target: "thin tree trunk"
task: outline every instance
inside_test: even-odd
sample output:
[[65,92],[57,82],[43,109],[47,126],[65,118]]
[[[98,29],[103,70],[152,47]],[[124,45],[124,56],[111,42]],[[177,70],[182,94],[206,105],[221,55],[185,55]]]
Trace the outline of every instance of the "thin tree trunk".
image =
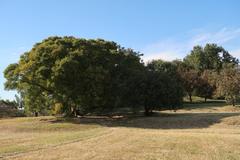
[[190,92],[189,94],[189,99],[192,104],[192,96]]
[[76,117],[77,117],[77,114],[76,107],[72,106],[71,109],[71,116]]
[[235,101],[234,96],[231,96],[232,106],[235,106]]
[[150,116],[151,113],[149,107],[145,106],[144,108],[145,110],[145,114],[144,112],[145,116]]
[[205,104],[207,102],[207,98],[205,96]]
[[236,100],[232,99],[232,105],[235,106],[235,101]]

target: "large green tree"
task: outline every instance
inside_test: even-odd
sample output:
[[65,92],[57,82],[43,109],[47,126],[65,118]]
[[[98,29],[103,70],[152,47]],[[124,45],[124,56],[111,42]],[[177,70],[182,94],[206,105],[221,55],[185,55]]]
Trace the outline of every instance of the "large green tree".
[[[135,107],[137,103],[138,90],[141,84],[138,80],[144,67],[140,60],[140,54],[137,53],[130,49],[124,49],[114,42],[102,40],[103,39],[92,40],[80,39],[72,37],[50,37],[35,45],[30,51],[23,54],[20,58],[19,62],[8,66],[4,73],[6,79],[5,88],[9,90],[16,89],[24,95],[25,107],[38,112],[43,108],[48,108],[57,103],[61,103],[63,107],[62,110],[65,114],[70,115],[76,114],[77,110],[84,114],[90,112],[101,111],[108,111],[118,107],[122,107],[126,106]],[[135,92],[137,94],[131,94]]]

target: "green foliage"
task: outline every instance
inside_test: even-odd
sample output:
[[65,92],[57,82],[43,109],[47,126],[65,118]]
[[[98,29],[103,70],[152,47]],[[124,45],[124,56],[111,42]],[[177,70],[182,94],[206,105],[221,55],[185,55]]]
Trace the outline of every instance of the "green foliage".
[[199,80],[200,80],[198,72],[195,70],[191,69],[187,70],[189,69],[185,70],[183,70],[181,71],[181,75],[183,86],[185,91],[188,95],[190,100],[191,103],[192,101],[192,97],[193,93],[197,88],[199,84]]
[[216,88],[216,86],[212,81],[212,72],[210,70],[206,70],[200,75],[197,86],[196,93],[199,97],[203,97],[205,100],[206,103],[207,98],[212,98],[213,95]]
[[224,66],[229,65],[237,66],[239,60],[229,54],[224,48],[215,44],[207,44],[204,48],[200,46],[195,46],[191,52],[191,54],[187,55],[184,59],[185,68],[189,68],[187,70],[182,68],[181,66],[180,72],[182,76],[185,90],[188,94],[191,102],[191,97],[194,91],[198,96],[206,98],[205,99],[205,100],[212,97],[217,87],[216,83],[222,78],[218,76],[217,77],[214,75],[218,75],[224,68]]
[[56,103],[61,103],[65,114],[69,115],[76,114],[77,110],[84,114],[91,112],[95,112],[109,111],[116,107],[122,107],[127,106],[135,107],[138,103],[138,91],[139,87],[138,78],[141,74],[144,67],[140,60],[140,55],[132,50],[122,48],[114,42],[106,41],[100,39],[94,40],[79,39],[72,37],[51,37],[35,45],[32,50],[23,54],[18,63],[9,65],[4,74],[7,81],[5,84],[5,89],[15,89],[22,93],[24,102],[25,109],[31,112],[42,112],[51,108]]
[[5,83],[5,89],[10,90],[16,89],[18,84],[18,76],[19,78],[18,71],[18,65],[16,62],[15,64],[11,64],[5,69],[4,74],[4,75],[7,80]]
[[[235,89],[239,88],[233,86],[238,84],[237,74],[229,75],[224,67],[229,64],[233,64],[232,69],[238,64],[238,60],[230,55],[226,50],[214,44],[208,44],[203,48],[200,46],[195,46],[189,55],[185,57],[183,61],[177,60],[171,62],[167,62],[160,60],[155,60],[144,66],[140,58],[142,55],[130,49],[126,49],[111,41],[107,41],[100,39],[80,39],[72,37],[50,37],[37,44],[28,52],[25,52],[17,63],[11,64],[5,69],[4,74],[6,79],[5,90],[17,90],[20,95],[17,99],[18,105],[24,106],[26,113],[38,115],[38,113],[45,115],[51,113],[56,114],[63,113],[67,116],[76,116],[77,114],[100,113],[107,114],[114,110],[122,108],[129,108],[135,111],[145,106],[146,115],[155,110],[172,109],[174,110],[181,106],[184,92],[188,94],[190,99],[194,92],[198,95],[206,99],[212,97],[216,88],[227,98],[237,95]],[[219,75],[225,77],[221,83],[218,83]],[[231,82],[225,82],[230,76]]]
[[12,100],[14,101],[9,100],[5,100],[1,99],[0,101],[0,105],[3,105],[8,107],[17,109],[17,105],[16,101]]
[[231,65],[226,65],[220,73],[216,75],[217,81],[217,94],[220,96],[224,96],[226,100],[232,104],[234,106],[236,102],[236,101],[239,97],[240,89],[240,71],[238,67],[234,67],[236,66],[229,64]]
[[224,64],[230,63],[237,64],[238,64],[238,60],[232,56],[222,47],[215,44],[205,44],[207,45],[203,48],[200,46],[195,46],[189,55],[188,55],[184,58],[184,62],[188,65],[192,67],[196,70],[202,72],[205,70],[212,70],[219,71],[223,68]]
[[145,85],[145,90],[144,94],[145,100],[144,104],[145,108],[145,111],[147,115],[154,109],[161,110],[167,109],[171,109],[175,110],[182,105],[183,95],[183,91],[182,84],[180,80],[180,77],[177,71],[177,67],[174,63],[170,62],[165,62],[161,60],[155,60],[151,62],[147,65],[147,67]]

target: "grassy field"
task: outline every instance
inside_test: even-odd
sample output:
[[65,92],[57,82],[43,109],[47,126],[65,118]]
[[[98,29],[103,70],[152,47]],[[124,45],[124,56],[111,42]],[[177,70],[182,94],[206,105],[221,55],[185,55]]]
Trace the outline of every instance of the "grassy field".
[[100,117],[91,117],[71,120],[61,119],[53,117],[23,118],[0,119],[0,159],[16,159],[23,160],[33,159],[31,160],[49,159],[56,160],[61,159],[74,160],[80,159],[87,160],[91,159],[96,160],[183,160],[240,160],[240,109],[228,106],[221,102],[211,102],[207,103],[186,104],[185,109],[178,110],[177,112],[167,111],[157,113],[152,117],[118,117],[114,118]]

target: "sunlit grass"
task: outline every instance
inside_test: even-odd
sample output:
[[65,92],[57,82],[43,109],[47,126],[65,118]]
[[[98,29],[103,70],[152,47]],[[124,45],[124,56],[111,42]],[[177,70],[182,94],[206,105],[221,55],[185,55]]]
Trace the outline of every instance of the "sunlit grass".
[[105,129],[94,124],[90,125],[84,125],[65,122],[64,121],[58,122],[55,117],[39,117],[35,118],[17,118],[1,120],[0,123],[0,131],[1,129],[0,138],[0,155],[3,154],[3,155],[7,154],[23,152],[31,150],[35,150],[41,148],[57,145],[64,143],[83,139],[93,137],[102,133]]
[[51,117],[42,117],[32,118],[32,117],[5,119],[0,120],[0,157],[8,159],[14,159],[25,160],[30,159],[34,160],[49,159],[63,159],[76,160],[81,159],[86,160],[90,159],[97,160],[170,160],[224,160],[228,159],[232,160],[236,160],[240,159],[240,115],[239,108],[230,106],[220,102],[203,103],[187,104],[186,108],[177,111],[176,113],[172,111],[157,112],[151,117],[146,117],[142,116],[129,118],[120,119],[98,118],[66,119]]

